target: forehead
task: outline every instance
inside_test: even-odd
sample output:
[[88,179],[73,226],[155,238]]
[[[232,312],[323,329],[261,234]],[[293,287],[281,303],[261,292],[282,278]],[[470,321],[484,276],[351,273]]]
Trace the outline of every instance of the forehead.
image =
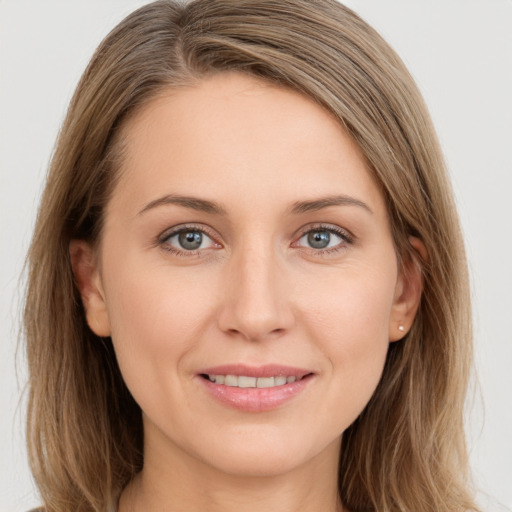
[[289,202],[295,199],[340,193],[357,193],[381,208],[383,199],[369,171],[362,151],[331,114],[305,95],[239,73],[222,73],[205,79],[190,87],[168,89],[147,104],[124,125],[122,132],[125,151],[118,188],[126,200],[139,207],[165,193],[198,194],[207,199],[236,203],[242,200],[259,202],[273,198]]

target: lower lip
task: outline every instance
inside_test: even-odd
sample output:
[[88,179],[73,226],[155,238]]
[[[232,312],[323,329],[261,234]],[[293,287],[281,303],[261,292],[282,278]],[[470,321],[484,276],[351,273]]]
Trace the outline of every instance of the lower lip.
[[227,386],[222,384],[217,384],[200,376],[198,376],[207,391],[216,399],[222,403],[236,409],[245,411],[256,412],[260,412],[269,411],[277,408],[291,400],[304,391],[312,380],[313,375],[311,374],[295,382],[269,388],[243,388]]

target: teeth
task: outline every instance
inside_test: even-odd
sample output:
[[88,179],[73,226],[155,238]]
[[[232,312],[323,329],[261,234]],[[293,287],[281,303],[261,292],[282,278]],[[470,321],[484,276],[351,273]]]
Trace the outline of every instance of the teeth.
[[226,375],[224,384],[227,386],[233,387],[237,387],[238,385],[238,377],[236,376],[230,375]]
[[238,387],[244,388],[255,387],[256,387],[256,381],[257,381],[256,377],[239,376],[238,379]]
[[211,382],[215,382],[217,384],[222,384],[230,387],[251,388],[269,388],[283,385],[287,383],[292,383],[299,379],[294,376],[283,376],[261,377],[257,378],[248,376],[222,375],[213,375],[209,374],[208,378]]
[[256,384],[258,388],[265,388],[274,387],[275,385],[275,378],[273,377],[261,377],[257,379],[257,383]]

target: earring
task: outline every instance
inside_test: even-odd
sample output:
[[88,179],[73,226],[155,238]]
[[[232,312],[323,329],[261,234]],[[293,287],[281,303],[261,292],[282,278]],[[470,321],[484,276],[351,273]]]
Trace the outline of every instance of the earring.
[[401,324],[398,325],[398,330],[402,332],[406,331],[405,330],[405,327]]

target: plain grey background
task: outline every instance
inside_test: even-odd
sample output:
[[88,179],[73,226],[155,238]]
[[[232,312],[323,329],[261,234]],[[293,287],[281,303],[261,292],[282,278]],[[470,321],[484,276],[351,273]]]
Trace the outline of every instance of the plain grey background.
[[[346,2],[382,33],[402,57],[419,84],[428,104],[442,144],[456,192],[470,263],[475,314],[476,372],[479,390],[468,404],[467,429],[475,480],[483,508],[487,511],[512,509],[512,0],[351,0]],[[43,181],[55,138],[75,85],[94,49],[111,28],[133,9],[148,2],[140,0],[0,0],[0,394],[0,512],[24,511],[38,504],[37,494],[29,474],[24,445],[24,405],[22,391],[26,376],[21,352],[18,375],[15,370],[16,333],[19,324],[20,272],[30,237]]]

